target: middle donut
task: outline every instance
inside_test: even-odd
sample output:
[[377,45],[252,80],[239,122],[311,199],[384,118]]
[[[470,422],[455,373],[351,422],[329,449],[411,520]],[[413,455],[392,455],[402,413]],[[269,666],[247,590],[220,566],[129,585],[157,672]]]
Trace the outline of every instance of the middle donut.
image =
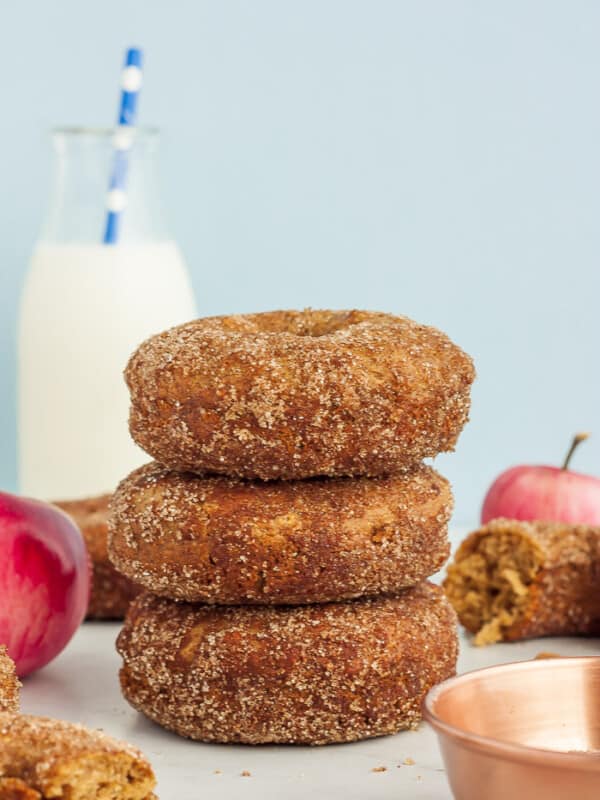
[[177,600],[215,604],[301,604],[339,601],[364,596],[392,594],[420,582],[437,571],[448,558],[447,526],[453,503],[448,481],[425,464],[405,474],[378,478],[318,478],[301,481],[248,481],[220,476],[201,477],[171,471],[154,462],[137,469],[119,485],[111,501],[112,514],[108,555],[120,572],[157,595]]

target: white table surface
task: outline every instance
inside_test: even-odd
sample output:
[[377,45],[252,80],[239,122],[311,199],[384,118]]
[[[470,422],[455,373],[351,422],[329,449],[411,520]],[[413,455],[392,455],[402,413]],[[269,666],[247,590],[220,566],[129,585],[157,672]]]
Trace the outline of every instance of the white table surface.
[[[357,800],[447,800],[451,797],[434,733],[423,723],[418,730],[357,743],[319,747],[214,745],[192,742],[166,732],[133,710],[121,696],[117,678],[120,662],[114,644],[120,625],[113,623],[85,623],[63,653],[49,666],[24,681],[22,711],[80,722],[137,745],[151,760],[158,779],[159,800]],[[458,672],[495,664],[532,658],[542,650],[567,655],[600,655],[600,639],[541,639],[477,649],[463,636]],[[405,758],[415,762],[411,765],[403,764]],[[386,771],[372,771],[384,766]]]

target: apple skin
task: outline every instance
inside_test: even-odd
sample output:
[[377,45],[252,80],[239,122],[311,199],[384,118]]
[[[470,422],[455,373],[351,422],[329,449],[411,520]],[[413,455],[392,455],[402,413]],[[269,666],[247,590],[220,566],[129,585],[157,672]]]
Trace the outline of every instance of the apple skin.
[[528,466],[524,465],[511,468],[500,475],[491,486],[484,500],[481,516],[482,524],[499,517],[528,521],[539,520],[596,526],[600,526],[600,478],[552,466]]
[[91,580],[90,562],[85,543],[79,530],[69,517],[56,507],[44,502],[0,492],[0,644],[5,644],[9,654],[16,663],[17,673],[22,677],[47,664],[65,647],[83,620],[88,604]]

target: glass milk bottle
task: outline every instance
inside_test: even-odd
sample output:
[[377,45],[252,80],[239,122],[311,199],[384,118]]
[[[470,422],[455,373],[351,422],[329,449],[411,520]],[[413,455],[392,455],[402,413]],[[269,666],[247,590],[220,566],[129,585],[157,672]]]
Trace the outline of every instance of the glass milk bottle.
[[112,130],[63,129],[54,131],[55,169],[49,208],[41,236],[33,252],[21,302],[18,342],[18,433],[20,490],[24,494],[45,499],[77,498],[111,491],[130,470],[150,459],[130,440],[127,423],[129,399],[122,373],[131,352],[148,336],[195,317],[195,304],[186,268],[178,247],[165,230],[156,173],[158,131],[138,129],[128,155],[126,202],[120,221],[117,244],[102,244],[106,220],[105,200],[114,157]]

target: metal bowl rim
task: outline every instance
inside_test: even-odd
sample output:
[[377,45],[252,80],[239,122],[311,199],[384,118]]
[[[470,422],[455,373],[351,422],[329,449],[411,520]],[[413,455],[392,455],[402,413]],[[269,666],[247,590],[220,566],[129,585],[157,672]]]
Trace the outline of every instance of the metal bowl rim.
[[580,770],[600,771],[600,757],[599,753],[569,752],[546,748],[532,747],[473,733],[443,720],[437,715],[434,709],[436,702],[443,693],[482,675],[508,671],[518,672],[551,669],[567,669],[592,664],[600,670],[600,656],[586,656],[562,657],[511,662],[473,670],[448,679],[433,687],[426,695],[422,707],[424,719],[432,726],[437,733],[458,741],[471,749],[482,751],[512,760],[540,763],[563,769],[569,767]]

